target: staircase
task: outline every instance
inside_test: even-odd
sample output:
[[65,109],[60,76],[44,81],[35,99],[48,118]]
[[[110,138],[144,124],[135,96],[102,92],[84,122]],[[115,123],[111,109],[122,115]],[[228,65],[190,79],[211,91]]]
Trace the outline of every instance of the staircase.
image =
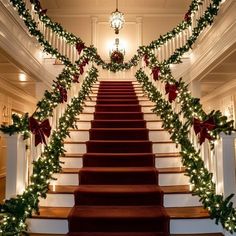
[[93,87],[93,92],[87,102],[84,110],[77,120],[77,130],[71,130],[71,138],[65,141],[66,155],[60,159],[63,163],[63,172],[54,176],[58,179],[51,184],[47,199],[40,200],[40,216],[36,215],[28,221],[30,231],[34,233],[70,235],[89,236],[109,235],[120,236],[161,236],[187,234],[196,235],[204,233],[208,235],[220,235],[221,228],[215,225],[213,221],[209,219],[208,213],[201,206],[197,197],[192,197],[188,183],[188,179],[184,174],[185,170],[181,165],[181,160],[177,149],[174,143],[170,141],[168,133],[161,128],[161,122],[151,111],[153,105],[144,95],[139,85],[134,81],[102,81]]

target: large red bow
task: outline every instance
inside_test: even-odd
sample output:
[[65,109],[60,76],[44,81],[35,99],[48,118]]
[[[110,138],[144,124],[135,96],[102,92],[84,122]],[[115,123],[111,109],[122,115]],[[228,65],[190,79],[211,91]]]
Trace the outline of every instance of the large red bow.
[[207,137],[208,140],[212,140],[213,139],[208,132],[214,130],[216,126],[213,118],[211,117],[204,121],[200,121],[199,119],[194,118],[193,126],[194,128],[195,134],[198,135],[199,133],[199,139],[200,145],[204,142]]
[[85,44],[82,42],[78,42],[76,45],[76,50],[77,50],[79,55],[80,55],[82,50],[85,48]]
[[168,95],[168,99],[170,103],[176,99],[178,92],[178,83],[173,84],[169,84],[168,81],[165,86],[166,95],[167,93]]
[[190,22],[191,20],[191,12],[189,11],[185,14],[184,19],[186,22]]
[[145,54],[144,57],[144,61],[146,64],[147,67],[149,64],[148,58],[149,59],[147,54]]
[[59,91],[60,95],[60,103],[67,102],[67,91],[64,87],[57,83],[57,87]]
[[152,69],[152,73],[151,73],[153,76],[153,78],[155,81],[159,79],[158,78],[160,73],[160,67],[157,66]]
[[75,83],[79,83],[79,74],[77,73],[75,75],[74,73],[73,79],[74,84]]
[[84,72],[84,66],[86,66],[88,64],[89,60],[87,58],[85,59],[84,60],[80,65],[79,68],[81,76]]
[[44,136],[45,134],[48,138],[50,136],[51,130],[50,124],[48,119],[44,120],[40,125],[39,123],[36,119],[31,116],[30,118],[29,116],[29,128],[31,132],[35,135],[35,145],[36,147],[39,143],[43,143],[46,144],[46,141]]

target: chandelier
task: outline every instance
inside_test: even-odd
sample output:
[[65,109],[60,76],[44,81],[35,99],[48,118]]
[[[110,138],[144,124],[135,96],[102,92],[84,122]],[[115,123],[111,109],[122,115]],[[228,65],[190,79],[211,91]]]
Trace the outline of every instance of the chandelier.
[[111,27],[115,30],[115,34],[119,34],[119,30],[122,28],[125,21],[124,18],[124,14],[122,12],[118,11],[118,0],[116,0],[116,11],[112,12],[110,18],[110,23]]
[[110,55],[111,62],[117,63],[120,64],[118,63],[123,63],[125,54],[125,49],[121,47],[120,48],[119,42],[119,38],[116,38],[115,40],[115,44],[114,44],[112,49],[111,49],[109,53]]

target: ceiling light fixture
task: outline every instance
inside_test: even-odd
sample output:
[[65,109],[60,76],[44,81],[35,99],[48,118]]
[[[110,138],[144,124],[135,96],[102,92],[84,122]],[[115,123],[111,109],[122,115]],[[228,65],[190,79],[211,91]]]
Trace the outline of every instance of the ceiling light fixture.
[[124,18],[124,14],[118,10],[118,0],[116,0],[116,11],[112,12],[110,18],[110,23],[111,27],[115,30],[115,34],[119,34],[119,30],[123,27],[125,21]]

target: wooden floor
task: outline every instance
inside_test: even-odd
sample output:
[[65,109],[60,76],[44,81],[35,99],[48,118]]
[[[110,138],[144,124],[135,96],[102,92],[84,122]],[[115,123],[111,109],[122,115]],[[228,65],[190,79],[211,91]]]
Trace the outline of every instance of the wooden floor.
[[5,198],[5,184],[6,180],[4,176],[3,178],[0,178],[0,203],[3,203],[3,201]]

